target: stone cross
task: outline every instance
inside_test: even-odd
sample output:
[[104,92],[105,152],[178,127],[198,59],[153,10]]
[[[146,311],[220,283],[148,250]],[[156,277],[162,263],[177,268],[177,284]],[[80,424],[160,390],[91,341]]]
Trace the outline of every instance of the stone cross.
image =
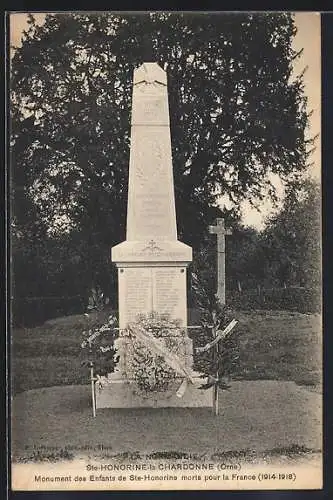
[[217,234],[217,262],[218,266],[217,281],[217,295],[222,305],[225,305],[226,301],[225,282],[225,236],[233,234],[231,230],[225,228],[224,219],[222,218],[216,218],[216,226],[209,226],[209,234]]

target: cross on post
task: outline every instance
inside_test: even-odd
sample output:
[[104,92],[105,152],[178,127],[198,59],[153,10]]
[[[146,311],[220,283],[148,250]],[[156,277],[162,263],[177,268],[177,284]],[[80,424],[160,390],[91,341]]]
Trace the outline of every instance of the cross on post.
[[223,306],[226,302],[225,281],[225,236],[233,234],[231,230],[225,228],[224,219],[222,218],[216,218],[216,226],[209,226],[209,234],[217,234],[217,265],[218,269],[217,278],[217,296]]

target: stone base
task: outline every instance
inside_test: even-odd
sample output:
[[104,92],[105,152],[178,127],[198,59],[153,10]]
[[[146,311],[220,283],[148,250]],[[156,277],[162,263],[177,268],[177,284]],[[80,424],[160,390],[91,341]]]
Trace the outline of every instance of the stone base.
[[180,407],[186,408],[207,407],[211,407],[213,395],[212,389],[204,390],[199,388],[206,380],[195,376],[194,384],[188,383],[185,393],[182,397],[178,397],[176,393],[182,381],[177,379],[168,390],[164,392],[152,393],[148,396],[140,394],[136,390],[136,383],[124,380],[113,380],[101,388],[96,387],[96,408],[135,408],[146,407],[157,408]]

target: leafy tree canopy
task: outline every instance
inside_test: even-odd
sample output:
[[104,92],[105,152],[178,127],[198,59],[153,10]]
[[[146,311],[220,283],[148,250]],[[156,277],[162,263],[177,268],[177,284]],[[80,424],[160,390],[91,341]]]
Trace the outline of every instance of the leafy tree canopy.
[[320,287],[321,279],[321,189],[319,184],[311,178],[306,178],[301,181],[291,184],[287,191],[282,209],[278,213],[267,220],[266,227],[261,237],[263,251],[266,257],[266,274],[270,274],[281,285],[288,284],[312,287]]
[[243,13],[218,15],[207,14],[159,13],[133,15],[109,14],[67,14],[47,15],[43,25],[38,27],[32,15],[21,48],[17,49],[12,61],[12,172],[15,222],[22,226],[32,219],[60,234],[69,226],[83,233],[93,233],[99,242],[110,246],[124,239],[127,192],[132,77],[134,68],[146,61],[157,61],[168,73],[173,159],[179,232],[184,241],[196,246],[210,221],[216,216],[219,195],[228,195],[237,208],[243,198],[251,201],[263,197],[266,189],[274,197],[274,189],[268,177],[272,171],[286,181],[296,177],[305,170],[311,142],[303,140],[308,119],[302,76],[292,79],[293,60],[301,55],[292,49],[291,43],[296,29],[290,13],[251,14]]

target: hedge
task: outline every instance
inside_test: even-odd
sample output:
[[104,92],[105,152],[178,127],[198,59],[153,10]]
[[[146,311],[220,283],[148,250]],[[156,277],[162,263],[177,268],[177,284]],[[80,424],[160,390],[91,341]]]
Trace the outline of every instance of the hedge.
[[[236,310],[256,310],[260,309],[293,311],[303,313],[321,313],[321,299],[320,292],[316,289],[297,287],[290,287],[287,288],[261,289],[260,293],[256,290],[233,291],[227,290],[226,296],[228,306]],[[79,314],[83,314],[86,310],[87,302],[85,298],[80,296],[70,297],[39,297],[17,298],[13,300],[11,305],[12,321],[13,326],[24,326],[31,327],[43,324],[46,320],[63,316]],[[189,305],[191,309],[191,300],[189,300]]]
[[321,313],[321,295],[319,290],[314,288],[294,287],[284,288],[261,289],[259,294],[258,290],[245,290],[241,292],[237,291],[227,291],[227,305],[234,309],[243,310],[268,309],[269,310],[283,310],[304,313]]

